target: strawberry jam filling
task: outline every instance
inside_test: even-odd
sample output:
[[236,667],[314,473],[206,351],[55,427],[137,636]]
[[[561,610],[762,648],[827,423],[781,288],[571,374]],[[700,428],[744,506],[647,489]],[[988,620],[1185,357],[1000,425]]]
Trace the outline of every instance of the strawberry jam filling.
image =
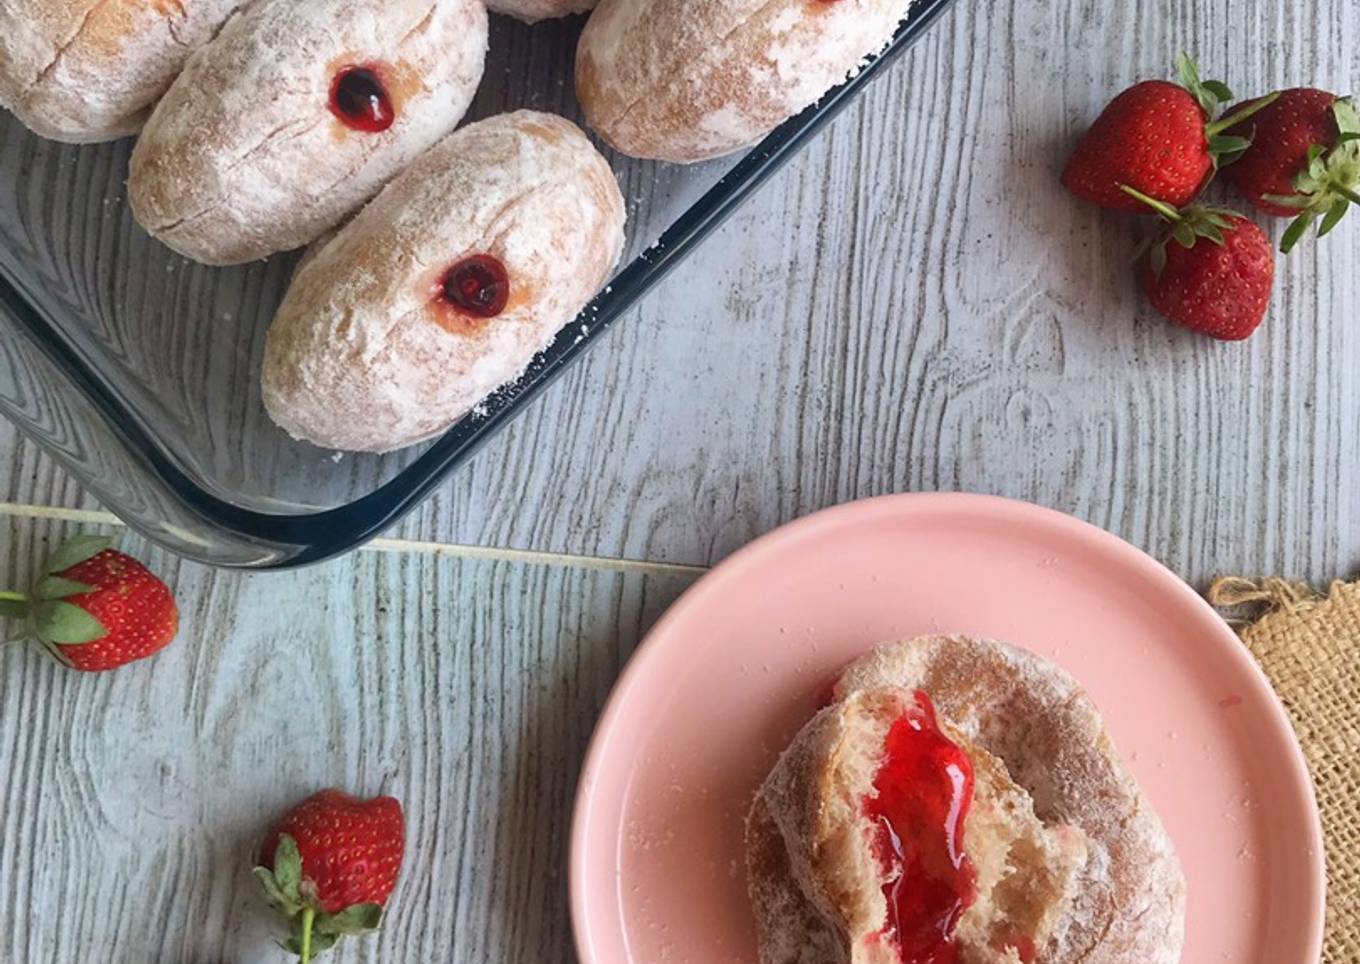
[[447,270],[439,284],[437,299],[464,315],[477,319],[494,318],[505,310],[510,294],[510,281],[505,267],[496,257],[483,254],[475,254],[460,260]]
[[343,123],[354,130],[375,133],[387,130],[394,123],[395,113],[389,95],[375,68],[370,66],[348,66],[339,71],[332,82],[330,97],[330,110]]
[[886,738],[886,757],[874,779],[875,794],[864,798],[865,813],[876,826],[874,849],[883,871],[883,889],[889,916],[878,938],[896,947],[904,964],[952,964],[958,959],[953,933],[963,913],[976,898],[976,872],[964,849],[964,823],[973,798],[974,778],[971,764],[963,750],[941,733],[932,703],[924,692],[915,692],[916,706],[892,725]]

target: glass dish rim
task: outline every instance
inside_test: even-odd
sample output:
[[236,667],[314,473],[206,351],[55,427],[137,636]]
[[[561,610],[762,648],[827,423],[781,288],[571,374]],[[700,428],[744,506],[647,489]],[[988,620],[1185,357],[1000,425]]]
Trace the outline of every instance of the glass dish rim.
[[770,133],[677,218],[656,241],[627,264],[581,313],[579,319],[588,321],[588,331],[582,335],[576,322],[565,327],[518,381],[488,399],[481,412],[460,419],[415,460],[377,488],[345,504],[312,512],[286,513],[267,512],[236,505],[207,491],[156,442],[134,413],[46,315],[17,279],[0,262],[0,304],[94,409],[127,450],[184,511],[215,529],[243,539],[265,541],[280,551],[268,563],[247,568],[292,568],[338,556],[379,535],[412,509],[562,374],[653,286],[663,278],[860,92],[875,76],[916,41],[956,0],[917,0],[885,50],[870,58],[858,73]]

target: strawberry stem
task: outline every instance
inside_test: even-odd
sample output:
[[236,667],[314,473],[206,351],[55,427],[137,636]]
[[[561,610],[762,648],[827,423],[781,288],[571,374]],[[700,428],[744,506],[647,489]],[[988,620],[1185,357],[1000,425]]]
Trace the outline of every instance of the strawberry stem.
[[1333,189],[1353,204],[1360,205],[1360,192],[1347,187],[1343,185],[1334,185]]
[[300,964],[309,964],[311,957],[311,946],[313,925],[316,912],[314,907],[308,905],[302,910],[300,953]]
[[1164,218],[1173,224],[1180,223],[1183,219],[1181,213],[1174,207],[1164,202],[1151,197],[1126,184],[1119,184],[1120,189],[1125,193],[1148,206]]
[[33,631],[32,614],[28,596],[22,593],[10,591],[0,591],[0,618],[9,619],[17,621],[22,620],[26,625],[26,631],[18,636],[0,639],[0,644],[14,642],[20,639],[26,639],[31,637]]
[[1206,136],[1210,139],[1246,120],[1278,99],[1281,92],[1275,92],[1245,106],[1236,112],[1206,126]]

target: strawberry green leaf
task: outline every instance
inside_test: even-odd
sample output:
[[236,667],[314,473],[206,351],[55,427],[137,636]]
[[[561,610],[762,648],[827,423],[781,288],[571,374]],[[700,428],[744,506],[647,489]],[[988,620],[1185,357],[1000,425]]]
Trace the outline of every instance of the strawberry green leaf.
[[1281,247],[1281,252],[1288,255],[1303,237],[1315,219],[1315,215],[1311,211],[1302,214],[1292,222],[1282,238]]
[[1151,248],[1150,255],[1150,266],[1155,277],[1160,278],[1164,272],[1167,264],[1167,254],[1166,245],[1164,243],[1155,245]]
[[283,894],[279,889],[272,872],[269,868],[262,866],[255,866],[252,871],[267,899],[271,904],[281,905],[285,902]]
[[1179,55],[1177,61],[1177,69],[1180,81],[1186,88],[1192,90],[1201,84],[1196,60],[1183,50]]
[[1324,217],[1318,232],[1318,237],[1325,237],[1336,227],[1348,211],[1351,202],[1343,196],[1333,204]]
[[1360,134],[1360,114],[1351,98],[1339,98],[1333,105],[1333,113],[1342,137],[1345,138],[1349,135]]
[[[310,944],[310,950],[313,955],[331,949],[338,940],[339,934],[325,934],[313,932]],[[302,955],[302,944],[300,935],[294,935],[286,941],[278,942],[280,947],[284,950],[295,955]]]
[[1246,151],[1251,145],[1251,140],[1235,135],[1221,134],[1213,137],[1209,142],[1211,150],[1220,154],[1238,153]]
[[1310,149],[1310,158],[1306,170],[1300,175],[1302,182],[1308,190],[1316,190],[1326,179],[1328,175],[1328,164],[1326,159],[1327,151],[1314,145]]
[[315,926],[317,933],[356,935],[378,929],[381,923],[383,911],[381,906],[371,903],[353,905],[337,913],[317,915]]
[[1215,157],[1219,167],[1228,166],[1241,158],[1251,146],[1251,140],[1239,136],[1223,134],[1219,134],[1210,139],[1210,151]]
[[112,543],[112,538],[93,535],[79,535],[67,541],[48,558],[45,568],[45,573],[58,573],[87,560],[108,548]]
[[98,620],[80,607],[64,601],[55,600],[38,603],[34,610],[34,621],[38,636],[45,641],[63,645],[73,645],[89,643],[104,637],[108,632]]
[[1195,243],[1196,235],[1193,227],[1183,222],[1174,225],[1171,233],[1173,238],[1184,248],[1188,249],[1193,247]]
[[1234,97],[1232,90],[1223,82],[1215,80],[1202,81],[1201,86],[1210,92],[1221,102],[1226,102],[1231,101]]
[[1220,100],[1211,85],[1222,86],[1219,82],[1204,83],[1200,77],[1197,62],[1186,53],[1182,51],[1177,60],[1177,72],[1181,84],[1197,101],[1207,116],[1212,117],[1216,114]]
[[301,891],[302,873],[302,864],[300,854],[295,840],[291,835],[281,834],[275,850],[273,873],[278,888],[290,904],[301,906],[303,899]]
[[96,587],[76,581],[63,578],[58,576],[48,575],[40,579],[34,588],[34,596],[41,600],[52,600],[92,592]]
[[27,617],[30,606],[26,600],[4,599],[0,599],[0,618],[17,619],[22,619]]
[[301,909],[300,903],[290,900],[278,885],[274,875],[267,867],[254,867],[253,872],[263,891],[265,898],[272,908],[289,917],[296,915]]

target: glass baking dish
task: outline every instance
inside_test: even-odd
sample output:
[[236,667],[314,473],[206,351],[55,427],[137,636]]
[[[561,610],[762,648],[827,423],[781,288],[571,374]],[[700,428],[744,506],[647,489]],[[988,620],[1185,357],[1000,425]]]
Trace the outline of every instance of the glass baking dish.
[[[79,148],[43,141],[0,111],[0,383],[0,411],[62,463],[109,509],[149,538],[186,557],[215,565],[264,568],[298,565],[346,552],[393,524],[516,415],[897,55],[911,45],[954,0],[918,0],[888,49],[817,104],[780,127],[747,154],[687,167],[639,161],[607,152],[629,205],[628,245],[614,280],[523,374],[431,443],[383,456],[334,453],[293,441],[268,420],[259,397],[258,374],[265,329],[286,288],[297,254],[228,270],[194,265],[153,241],[135,224],[125,203],[124,184],[131,141]],[[579,18],[527,26],[496,16],[483,84],[468,116],[473,119],[520,107],[550,110],[581,121],[569,78]]]

